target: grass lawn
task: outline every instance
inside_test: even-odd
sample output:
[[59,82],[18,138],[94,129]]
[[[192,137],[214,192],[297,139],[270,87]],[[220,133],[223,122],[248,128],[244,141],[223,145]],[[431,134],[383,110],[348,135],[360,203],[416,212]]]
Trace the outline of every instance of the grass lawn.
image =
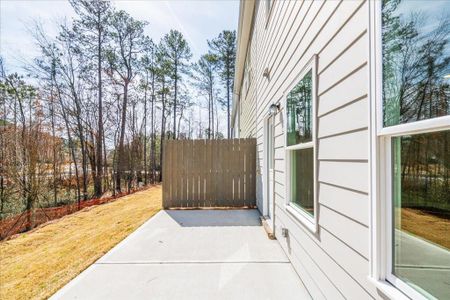
[[406,208],[402,209],[401,224],[402,222],[401,228],[415,235],[419,236],[446,248],[449,249],[450,247],[450,237],[449,233],[450,225],[450,219],[436,216],[417,209]]
[[73,214],[45,224],[32,231],[20,235],[8,241],[0,242],[0,299],[44,299],[49,297],[59,289],[103,255],[161,209],[162,203],[162,186],[155,186],[143,191],[123,197],[113,202],[97,206],[90,207]]

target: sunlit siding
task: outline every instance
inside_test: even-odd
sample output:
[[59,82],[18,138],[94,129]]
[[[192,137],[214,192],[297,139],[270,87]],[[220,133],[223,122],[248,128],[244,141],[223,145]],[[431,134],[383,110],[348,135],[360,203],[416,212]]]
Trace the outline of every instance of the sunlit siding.
[[[314,54],[318,54],[318,157],[319,233],[316,237],[285,210],[285,172],[284,127],[281,112],[276,116],[275,137],[275,171],[276,233],[279,241],[314,298],[343,299],[366,299],[379,297],[373,285],[368,281],[369,269],[369,209],[368,184],[369,180],[368,151],[369,144],[368,127],[368,31],[368,2],[356,1],[275,1],[268,21],[264,1],[256,4],[253,29],[250,42],[252,77],[248,95],[242,99],[241,122],[241,137],[252,136],[257,138],[259,189],[262,189],[263,147],[264,119],[271,103],[284,102],[283,98],[289,86]],[[282,227],[288,228],[290,233],[289,242],[280,233]],[[270,72],[270,79],[265,78],[263,74],[266,67]],[[262,192],[258,191],[258,203],[262,203]]]

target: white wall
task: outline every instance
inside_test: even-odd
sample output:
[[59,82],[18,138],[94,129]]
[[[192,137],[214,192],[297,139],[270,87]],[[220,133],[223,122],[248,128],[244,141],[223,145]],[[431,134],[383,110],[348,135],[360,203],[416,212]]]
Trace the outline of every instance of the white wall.
[[[318,54],[318,168],[319,232],[316,237],[285,210],[284,133],[282,113],[276,115],[275,140],[275,169],[276,235],[314,299],[367,299],[380,297],[367,278],[369,274],[369,183],[368,148],[369,143],[368,128],[368,35],[368,3],[362,0],[344,1],[317,1],[275,1],[268,22],[265,3],[261,0],[256,6],[253,31],[250,39],[252,78],[248,95],[241,94],[241,137],[257,137],[257,173],[261,176],[263,165],[263,123],[270,104],[277,102],[283,103],[283,93],[314,54]],[[288,227],[290,234],[288,239],[282,238],[281,227]],[[270,69],[270,79],[263,77],[264,68]],[[262,193],[258,192],[258,204],[262,203]]]

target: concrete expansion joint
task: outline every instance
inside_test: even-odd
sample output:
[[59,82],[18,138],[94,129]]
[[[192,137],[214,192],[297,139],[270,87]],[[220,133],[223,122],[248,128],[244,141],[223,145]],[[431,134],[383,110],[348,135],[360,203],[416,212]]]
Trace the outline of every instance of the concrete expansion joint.
[[282,260],[284,261],[182,261],[184,262],[180,261],[148,262],[98,262],[94,264],[96,265],[148,265],[152,265],[175,264],[287,264],[291,263],[287,260]]

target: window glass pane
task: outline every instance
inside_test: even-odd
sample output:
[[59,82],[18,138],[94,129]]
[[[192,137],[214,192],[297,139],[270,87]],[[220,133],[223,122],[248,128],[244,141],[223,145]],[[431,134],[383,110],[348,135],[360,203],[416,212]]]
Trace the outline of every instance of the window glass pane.
[[448,115],[450,114],[449,90],[450,74],[450,1],[431,1],[425,0],[415,1],[383,0],[382,22],[383,82],[383,102],[384,126],[388,126]]
[[312,70],[310,70],[294,88],[289,93],[287,97],[287,145],[289,146],[301,143],[312,141]]
[[304,210],[311,215],[314,215],[314,189],[313,185],[314,181],[313,148],[306,148],[308,149],[296,150],[290,150],[291,184],[291,199],[292,203]]
[[392,138],[393,178],[393,274],[420,291],[424,290],[428,293],[440,299],[450,299],[450,290],[449,286],[450,272],[450,182],[449,174],[450,160],[450,130],[446,131]]

